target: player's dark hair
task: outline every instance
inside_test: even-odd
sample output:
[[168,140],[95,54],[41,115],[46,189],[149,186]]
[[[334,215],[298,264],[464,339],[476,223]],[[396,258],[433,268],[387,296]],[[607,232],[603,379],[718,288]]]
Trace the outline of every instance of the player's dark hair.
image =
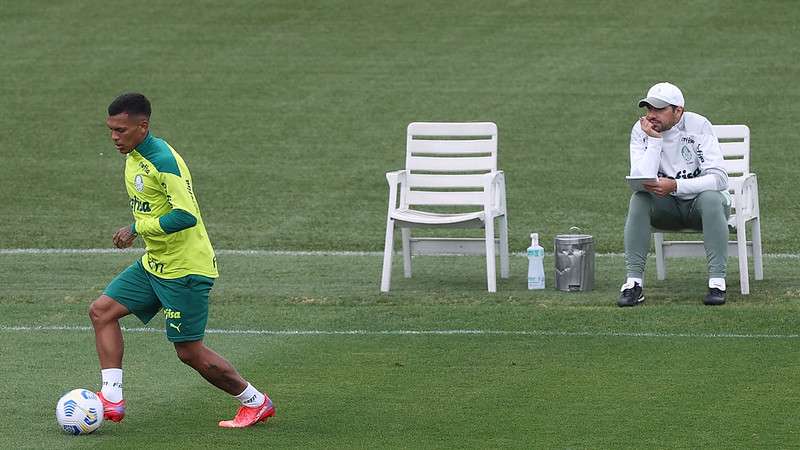
[[114,116],[122,113],[126,113],[130,115],[144,115],[149,119],[151,112],[151,106],[149,101],[143,94],[137,93],[125,93],[115,98],[108,107],[108,116]]

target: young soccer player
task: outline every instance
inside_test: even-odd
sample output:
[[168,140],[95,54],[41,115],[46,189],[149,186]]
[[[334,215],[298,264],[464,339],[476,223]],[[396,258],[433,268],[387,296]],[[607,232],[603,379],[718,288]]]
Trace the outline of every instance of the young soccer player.
[[162,309],[164,313],[167,339],[173,343],[179,359],[191,367],[210,383],[237,398],[242,403],[233,419],[218,422],[220,427],[241,428],[265,421],[276,413],[271,399],[242,378],[231,364],[203,343],[208,311],[208,296],[217,275],[216,258],[201,217],[189,170],[180,155],[165,141],[152,135],[149,130],[151,109],[149,100],[140,93],[127,93],[116,98],[110,105],[106,122],[116,149],[126,157],[125,180],[134,222],[117,230],[112,239],[117,248],[129,248],[139,235],[147,246],[144,255],[116,277],[91,305],[89,313],[94,330],[102,377],[102,390],[98,393],[104,405],[104,418],[116,422],[123,420],[126,406],[122,389],[123,338],[118,319],[133,313],[144,323],[148,322]]

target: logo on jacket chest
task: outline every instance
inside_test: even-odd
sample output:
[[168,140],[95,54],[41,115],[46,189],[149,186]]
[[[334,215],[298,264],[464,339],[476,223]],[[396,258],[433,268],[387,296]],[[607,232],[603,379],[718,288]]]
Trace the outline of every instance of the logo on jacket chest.
[[150,202],[142,200],[135,196],[130,199],[129,204],[132,211],[143,213],[150,213],[152,210]]
[[[697,167],[694,171],[690,172],[686,170],[681,170],[677,172],[674,178],[675,179],[689,179],[697,177],[701,175],[701,169]],[[672,178],[674,177],[670,177],[668,178]],[[661,176],[661,174],[658,175]]]
[[134,187],[137,192],[143,192],[144,188],[144,180],[141,174],[137,174],[134,178]]
[[696,156],[700,163],[704,163],[704,155],[701,149],[701,144],[696,141],[693,136],[684,136],[679,140],[682,145],[681,151],[681,155],[685,161],[691,163],[693,158],[692,152]]
[[692,152],[689,149],[685,144],[681,149],[681,155],[686,162],[688,163],[692,162],[693,158]]

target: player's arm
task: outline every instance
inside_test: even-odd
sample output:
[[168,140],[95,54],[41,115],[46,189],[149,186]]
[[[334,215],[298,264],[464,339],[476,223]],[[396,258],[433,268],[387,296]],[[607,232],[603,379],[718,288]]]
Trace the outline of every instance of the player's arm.
[[150,236],[170,234],[190,228],[196,225],[197,221],[196,217],[192,214],[186,211],[178,209],[172,209],[170,212],[157,218],[140,219],[128,227],[134,235]]
[[661,161],[662,146],[663,140],[661,137],[656,137],[648,135],[643,127],[651,126],[649,122],[640,120],[632,128],[630,140],[630,176],[646,176],[656,178]]
[[112,238],[114,245],[118,248],[126,248],[131,247],[139,233],[136,228],[137,224],[143,229],[147,230],[145,235],[164,235],[174,233],[181,230],[193,227],[197,222],[195,216],[183,210],[173,209],[168,213],[158,218],[146,219],[140,220],[133,224],[119,229]]
[[169,173],[164,173],[160,175],[162,188],[172,209],[168,213],[156,218],[138,219],[131,227],[133,232],[138,235],[147,236],[165,235],[175,233],[193,227],[198,223],[195,214],[197,208],[191,189],[191,185],[188,179]]

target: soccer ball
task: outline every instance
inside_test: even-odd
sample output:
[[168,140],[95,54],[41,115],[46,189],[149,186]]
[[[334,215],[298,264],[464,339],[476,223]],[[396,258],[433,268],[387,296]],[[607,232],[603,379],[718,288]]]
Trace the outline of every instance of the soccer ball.
[[58,423],[65,432],[76,435],[87,434],[91,433],[99,428],[103,422],[103,406],[101,401],[97,395],[93,392],[85,389],[74,389],[60,398],[56,406],[56,418]]

